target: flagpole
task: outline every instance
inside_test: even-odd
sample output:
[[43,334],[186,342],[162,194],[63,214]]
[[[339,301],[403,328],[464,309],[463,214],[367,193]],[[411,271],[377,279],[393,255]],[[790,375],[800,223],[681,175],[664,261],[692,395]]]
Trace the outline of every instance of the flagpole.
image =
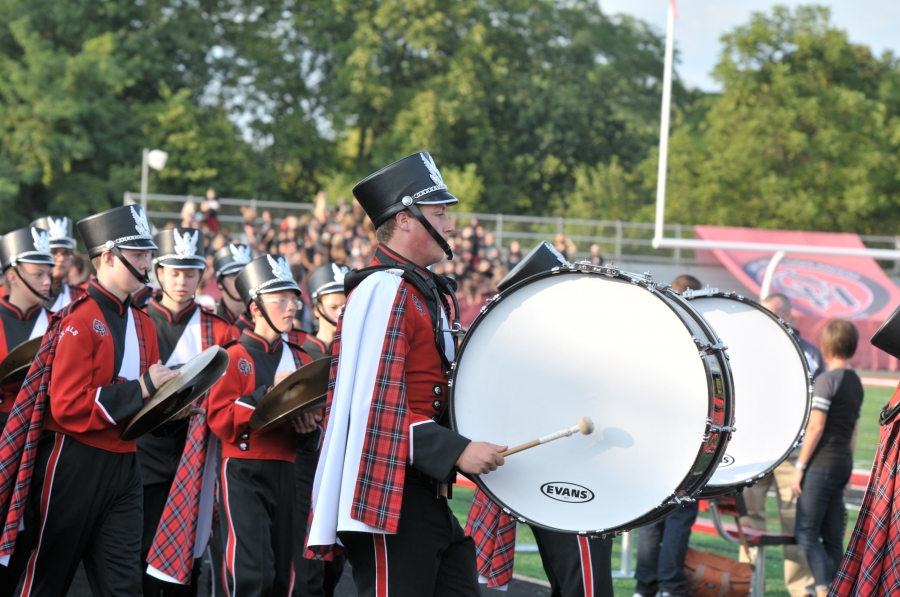
[[669,125],[671,106],[671,95],[673,60],[674,34],[674,23],[676,15],[675,0],[670,0],[668,10],[667,31],[665,54],[661,117],[659,151],[658,178],[657,186],[655,228],[652,244],[653,248],[659,248],[659,244],[664,236],[664,226],[665,204],[668,151]]

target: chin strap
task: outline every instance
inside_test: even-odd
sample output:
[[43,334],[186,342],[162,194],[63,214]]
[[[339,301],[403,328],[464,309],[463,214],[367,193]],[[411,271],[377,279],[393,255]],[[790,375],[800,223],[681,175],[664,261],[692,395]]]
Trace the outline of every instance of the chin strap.
[[139,281],[145,285],[149,283],[149,277],[147,273],[141,274],[134,267],[123,255],[118,247],[114,245],[105,247],[122,262],[131,274]]
[[337,322],[333,320],[322,312],[319,307],[319,303],[317,298],[315,308],[314,306],[315,311],[320,317],[328,322],[332,325],[336,327],[337,326]]
[[228,291],[226,285],[223,283],[221,278],[217,278],[217,281],[221,287],[221,290],[230,298],[234,301],[243,304],[240,298],[233,295]]
[[[448,243],[431,224],[415,204],[410,197],[404,197],[402,201],[403,204],[423,226],[437,243],[444,252],[448,260],[453,260],[453,253]],[[407,205],[407,199],[409,202]]]
[[32,287],[25,279],[18,268],[17,264],[12,265],[12,269],[16,272],[19,279],[33,294],[39,298],[44,302],[51,301],[54,297],[49,296],[42,294]]
[[258,295],[252,299],[262,314],[264,318],[270,327],[279,334],[283,334],[287,331],[282,331],[276,326],[274,324],[270,318],[266,309],[261,299],[261,295]]

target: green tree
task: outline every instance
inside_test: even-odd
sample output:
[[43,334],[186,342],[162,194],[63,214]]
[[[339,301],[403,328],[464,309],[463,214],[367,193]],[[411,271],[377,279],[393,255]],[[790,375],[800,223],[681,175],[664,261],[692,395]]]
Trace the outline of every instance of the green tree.
[[[724,53],[714,73],[725,89],[720,97],[702,99],[694,108],[705,115],[675,129],[671,137],[667,220],[688,224],[708,224],[895,234],[900,208],[900,68],[891,53],[876,59],[866,46],[850,43],[846,34],[830,24],[828,8],[809,6],[793,10],[777,6],[771,14],[755,13],[749,23],[724,36]],[[655,182],[656,155],[644,165],[647,195]]]

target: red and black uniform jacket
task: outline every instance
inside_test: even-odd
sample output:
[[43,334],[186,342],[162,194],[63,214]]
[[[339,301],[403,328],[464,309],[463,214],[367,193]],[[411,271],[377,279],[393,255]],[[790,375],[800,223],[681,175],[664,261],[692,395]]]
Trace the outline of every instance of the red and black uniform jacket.
[[[48,324],[48,312],[40,305],[35,306],[24,313],[17,307],[8,301],[8,297],[2,297],[0,301],[0,363],[14,349],[24,342],[36,337],[42,336]],[[12,411],[13,404],[21,386],[21,382],[0,387],[0,413],[8,413]]]
[[[160,358],[167,367],[175,367],[183,364],[210,346],[217,345],[226,349],[236,341],[233,327],[218,315],[207,311],[195,303],[179,313],[173,313],[154,298],[147,307],[147,312],[156,327]],[[138,454],[144,484],[170,483],[174,478],[187,441],[188,418],[165,424],[156,431],[137,439]]]
[[130,419],[145,405],[139,380],[151,364],[158,362],[159,356],[155,327],[149,317],[131,304],[131,296],[123,302],[93,279],[88,286],[86,299],[78,302],[66,311],[60,325],[58,349],[53,366],[56,374],[51,376],[49,408],[44,424],[44,429],[65,434],[89,446],[113,452],[136,452],[135,440],[122,440],[120,436]]
[[[230,359],[229,365],[223,378],[211,389],[209,397],[209,426],[222,442],[222,457],[295,462],[296,450],[293,427],[289,424],[274,425],[260,430],[251,430],[249,423],[254,410],[267,391],[274,386],[276,373],[282,371],[293,371],[313,360],[298,347],[279,339],[272,344],[252,331],[244,331],[237,343],[228,348]],[[318,444],[319,431],[309,434],[310,441]]]
[[[447,413],[449,368],[442,358],[435,343],[434,318],[441,317],[436,309],[443,309],[447,321],[441,326],[446,330],[454,315],[449,308],[453,303],[436,305],[433,299],[422,294],[413,285],[409,284],[403,323],[406,342],[406,354],[404,375],[409,416],[409,434],[410,452],[415,455],[410,465],[438,481],[452,482],[456,475],[455,462],[470,441],[450,429]],[[408,260],[383,245],[378,245],[372,265],[409,264]],[[433,273],[426,269],[417,268],[420,273],[433,277]],[[452,343],[452,338],[445,334],[445,343]]]

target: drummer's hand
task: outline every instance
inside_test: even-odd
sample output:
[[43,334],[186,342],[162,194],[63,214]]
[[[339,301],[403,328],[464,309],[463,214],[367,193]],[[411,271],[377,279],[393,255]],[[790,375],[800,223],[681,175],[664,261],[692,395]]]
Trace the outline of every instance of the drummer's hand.
[[[179,372],[168,368],[163,365],[161,360],[158,363],[150,366],[149,373],[152,383],[157,390],[164,384],[179,375]],[[138,378],[140,383],[143,398],[149,398],[150,394],[145,384],[142,376]]]
[[798,468],[796,468],[791,480],[791,488],[794,496],[799,497],[802,493],[801,483],[804,475],[804,471]]
[[274,381],[276,387],[281,381],[282,381],[289,376],[292,372],[286,371],[280,371],[275,374]]
[[504,457],[500,454],[508,448],[508,446],[500,446],[485,442],[470,442],[463,451],[460,457],[458,467],[462,472],[472,474],[486,474],[497,469],[504,464]]
[[308,434],[314,432],[318,427],[316,420],[316,416],[312,413],[306,412],[299,415],[291,420],[294,430],[300,434]]

